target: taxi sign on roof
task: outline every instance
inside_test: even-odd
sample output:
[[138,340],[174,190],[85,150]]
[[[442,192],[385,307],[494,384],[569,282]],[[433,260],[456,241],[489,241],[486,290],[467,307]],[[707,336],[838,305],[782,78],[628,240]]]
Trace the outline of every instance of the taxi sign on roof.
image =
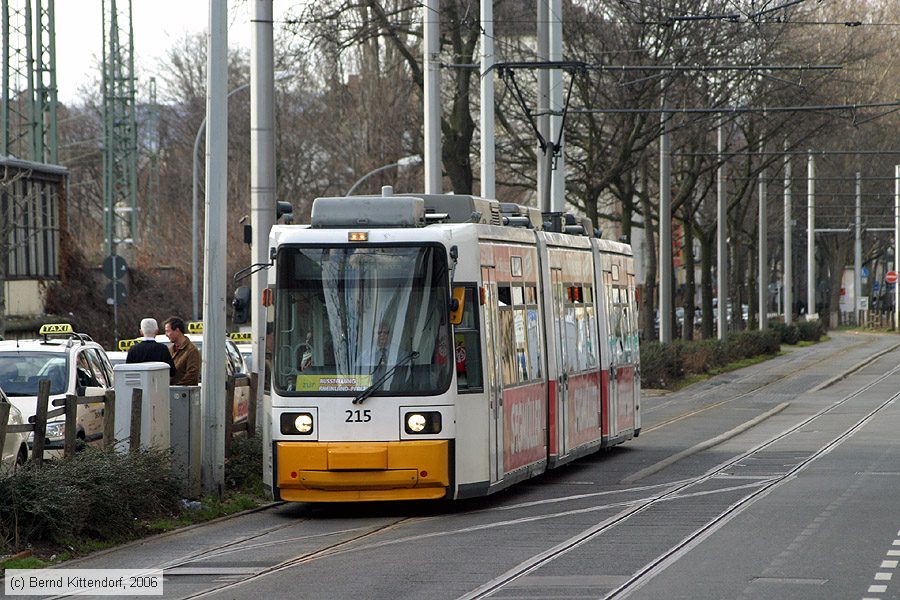
[[187,323],[187,333],[194,334],[203,334],[203,322],[199,321],[192,321]]
[[252,334],[249,332],[233,332],[229,334],[230,339],[234,342],[250,342],[252,339]]
[[74,333],[72,326],[69,324],[45,324],[40,327],[39,334],[41,335],[64,334],[70,334]]
[[125,340],[120,340],[118,344],[119,351],[125,352],[137,343],[138,339],[127,339]]

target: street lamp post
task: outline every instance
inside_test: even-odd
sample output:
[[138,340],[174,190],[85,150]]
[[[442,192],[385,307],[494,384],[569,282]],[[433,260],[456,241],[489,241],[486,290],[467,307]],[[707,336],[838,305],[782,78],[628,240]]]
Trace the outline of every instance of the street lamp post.
[[[200,142],[207,124],[207,116],[205,116],[196,133],[193,149],[192,186],[192,313],[192,320],[200,320],[199,301],[199,228],[198,157]],[[241,91],[250,87],[251,83],[246,83],[234,89],[227,94],[226,99]],[[285,71],[275,72],[275,80],[280,80],[290,75]]]
[[[200,142],[207,123],[207,116],[204,116],[195,138],[193,149],[192,188],[192,312],[192,320],[200,320],[199,307],[199,218],[198,179],[198,155]],[[236,88],[227,94],[226,99],[243,90],[249,88],[250,82]]]
[[349,196],[366,180],[373,175],[391,168],[404,168],[418,165],[422,163],[422,157],[419,155],[412,155],[400,159],[396,162],[379,167],[365,174],[354,183],[345,195],[345,196]]

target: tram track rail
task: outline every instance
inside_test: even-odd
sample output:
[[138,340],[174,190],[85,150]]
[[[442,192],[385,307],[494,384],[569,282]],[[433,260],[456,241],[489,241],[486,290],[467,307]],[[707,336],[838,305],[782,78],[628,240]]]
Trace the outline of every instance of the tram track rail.
[[[643,429],[642,435],[661,429],[672,424],[733,402],[797,376],[797,371],[789,371],[771,380],[766,381],[755,387],[732,396],[672,417]],[[900,348],[900,344],[894,344],[873,354],[850,368],[809,390],[810,392],[825,388],[859,370],[886,354]],[[852,349],[867,345],[867,341],[861,341],[849,346],[844,346],[807,364],[804,368],[809,368],[825,362]],[[733,381],[732,385],[746,382],[758,378],[758,374],[752,373]],[[694,400],[706,397],[719,390],[719,388],[709,388],[694,396]],[[789,357],[782,365],[788,365],[804,360],[803,356]],[[662,405],[644,412],[650,414],[661,409]]]
[[[761,453],[775,444],[838,408],[900,372],[900,366],[897,366],[824,408],[746,451],[729,459],[698,476],[675,483],[658,494],[632,505],[619,513],[522,562],[497,578],[462,596],[457,600],[476,600],[493,596],[517,580],[532,573],[585,544],[591,542],[638,515],[663,502],[682,497],[685,492],[725,473],[740,463]],[[795,465],[776,476],[762,479],[747,487],[753,491],[695,529],[681,540],[648,562],[623,583],[601,598],[608,600],[625,598],[737,515],[751,504],[794,476],[854,434],[885,408],[900,397],[897,391],[881,402],[853,424],[820,446]]]
[[[171,560],[153,567],[174,570],[208,560],[265,547],[290,543],[297,540],[351,534],[350,537],[301,553],[231,581],[220,581],[179,598],[205,598],[306,563],[364,551],[421,541],[428,538],[465,534],[489,528],[510,527],[533,521],[560,518],[579,513],[615,511],[615,513],[567,540],[524,561],[514,568],[460,598],[488,598],[512,583],[605,534],[661,503],[710,492],[693,489],[712,479],[863,393],[900,371],[899,365],[770,439],[698,476],[660,484],[630,486],[626,488],[467,511],[467,514],[500,511],[509,511],[586,499],[612,497],[609,502],[587,507],[529,516],[390,539],[382,537],[411,524],[440,517],[398,517],[385,524],[338,530],[287,539],[262,539],[309,521],[309,517],[270,527]],[[895,394],[850,428],[829,442],[791,471],[779,476],[742,484],[719,491],[750,490],[746,497],[704,524],[639,569],[625,582],[603,598],[623,598],[639,588],[745,508],[851,435],[899,395]],[[797,371],[793,371],[709,407],[720,406],[781,382]],[[820,364],[849,349],[845,346],[803,366]],[[865,364],[897,348],[899,343],[869,356]],[[860,363],[840,375],[836,380],[862,368],[864,364]],[[754,377],[749,375],[738,380],[745,382]],[[791,362],[804,359],[789,357]]]
[[226,582],[182,597],[183,600],[207,597],[211,595],[265,576],[280,572],[285,570],[326,556],[330,556],[345,548],[371,537],[390,531],[412,520],[411,516],[396,519],[389,523],[373,528],[354,536],[349,539],[342,540],[315,550],[298,555],[261,570],[240,580],[232,582]]
[[[760,453],[900,372],[897,366],[781,432],[697,476],[663,484],[643,485],[568,498],[554,499],[553,503],[596,496],[625,495],[620,499],[587,507],[518,518],[390,539],[378,539],[411,524],[436,517],[403,517],[373,528],[369,527],[352,537],[294,556],[234,581],[222,582],[182,597],[188,599],[209,597],[256,580],[311,562],[359,552],[418,542],[424,539],[452,535],[461,535],[489,528],[513,526],[531,521],[559,518],[578,513],[612,511],[616,513],[551,548],[533,556],[493,580],[462,596],[458,600],[467,600],[491,597],[516,581],[624,524],[633,518],[662,503],[710,493],[747,490],[746,495],[714,517],[697,527],[688,535],[648,562],[623,583],[602,598],[612,600],[626,597],[741,512],[745,508],[783,483],[851,436],[900,395],[896,393],[880,403],[855,423],[821,445],[800,462],[776,476],[762,478],[713,491],[696,489],[701,485],[726,473],[740,463]],[[185,558],[177,564],[183,565],[192,561],[252,549],[245,543],[268,533],[261,532],[242,542],[238,540]],[[485,510],[512,510],[542,505],[547,500]],[[286,543],[286,541],[258,542],[262,545]],[[349,530],[320,535],[346,534]],[[297,524],[293,522],[274,530]]]

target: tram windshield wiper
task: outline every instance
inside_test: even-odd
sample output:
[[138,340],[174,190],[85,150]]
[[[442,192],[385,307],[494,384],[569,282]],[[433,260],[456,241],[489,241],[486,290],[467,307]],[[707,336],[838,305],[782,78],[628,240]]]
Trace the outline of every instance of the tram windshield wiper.
[[354,404],[360,404],[373,394],[395,371],[396,369],[412,360],[416,359],[420,354],[416,351],[412,351],[384,373],[380,378],[354,398],[352,402]]

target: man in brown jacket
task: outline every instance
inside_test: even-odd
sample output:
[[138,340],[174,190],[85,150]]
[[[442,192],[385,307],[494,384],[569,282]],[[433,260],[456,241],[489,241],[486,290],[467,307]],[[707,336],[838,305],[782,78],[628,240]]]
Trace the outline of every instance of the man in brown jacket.
[[176,386],[197,385],[200,378],[201,358],[198,348],[185,336],[185,324],[182,319],[174,316],[164,321],[165,334],[172,343],[170,350],[175,365],[176,373],[170,377],[170,385]]

